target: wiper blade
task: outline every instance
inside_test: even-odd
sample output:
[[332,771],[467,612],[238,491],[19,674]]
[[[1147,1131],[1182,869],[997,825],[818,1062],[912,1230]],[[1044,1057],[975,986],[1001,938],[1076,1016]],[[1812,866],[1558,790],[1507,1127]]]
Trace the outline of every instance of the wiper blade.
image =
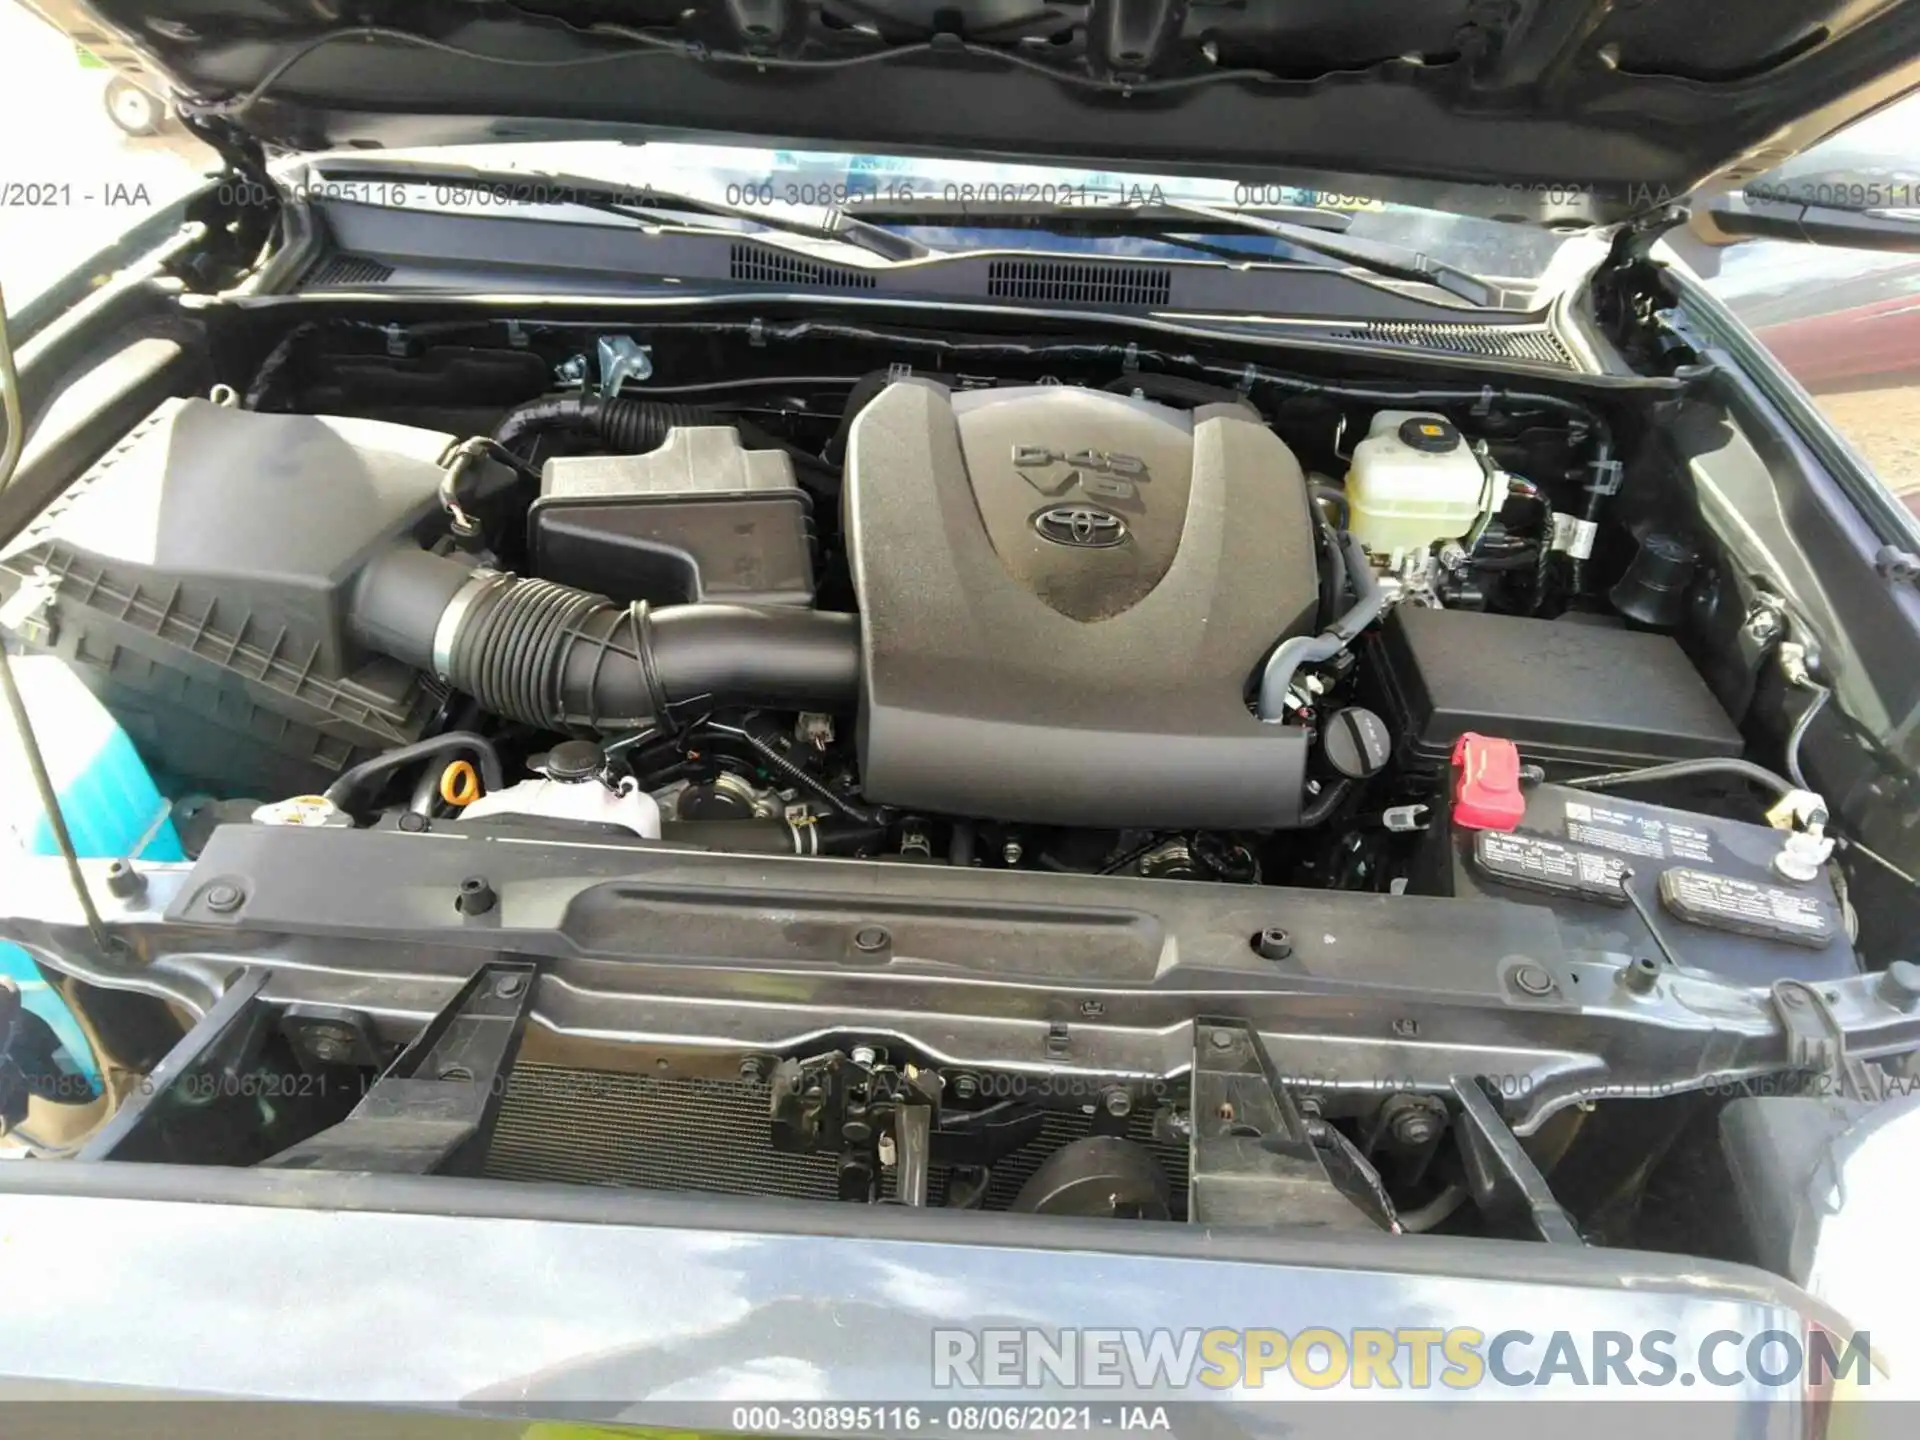
[[[1240,216],[1255,216],[1319,231],[1344,232],[1352,218],[1343,212],[1310,206],[1276,205],[1224,213],[1225,221],[1198,216],[1180,202],[1061,203],[1043,200],[985,200],[952,198],[900,199],[877,197],[859,204],[860,215],[890,223],[947,227],[1040,229],[1059,234],[1093,236],[1126,235],[1156,238],[1173,226],[1202,233],[1225,233],[1245,229]],[[1010,182],[1005,188],[1017,191],[1021,186]]]
[[322,162],[315,167],[330,180],[410,181],[483,191],[498,190],[511,202],[531,206],[571,206],[659,224],[685,224],[690,215],[743,221],[758,228],[848,244],[890,261],[918,260],[936,253],[932,248],[909,237],[894,234],[835,207],[823,207],[826,216],[820,221],[774,212],[768,207],[731,205],[707,197],[669,190],[645,181],[630,189],[619,182],[549,170],[500,170],[395,159],[372,165],[356,160],[343,164]]
[[1502,297],[1501,289],[1487,280],[1404,247],[1378,241],[1341,236],[1337,238],[1307,227],[1242,211],[1221,209],[1197,203],[1172,200],[1165,202],[1167,208],[1271,236],[1300,249],[1338,259],[1387,277],[1426,283],[1443,290],[1479,308],[1496,308]]

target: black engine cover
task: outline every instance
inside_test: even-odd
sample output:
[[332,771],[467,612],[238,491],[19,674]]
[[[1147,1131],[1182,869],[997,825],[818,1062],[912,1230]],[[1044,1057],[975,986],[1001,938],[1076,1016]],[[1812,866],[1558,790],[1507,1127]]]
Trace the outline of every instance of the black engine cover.
[[1245,408],[1213,405],[1190,413],[1110,393],[1052,386],[953,393],[927,380],[892,384],[862,410],[851,428],[846,468],[846,535],[863,620],[864,686],[860,739],[863,792],[877,802],[945,813],[1068,825],[1161,828],[1277,828],[1298,823],[1307,748],[1301,732],[1258,722],[1244,701],[1249,677],[1277,640],[1312,626],[1319,592],[1314,537],[1304,477],[1292,452]]

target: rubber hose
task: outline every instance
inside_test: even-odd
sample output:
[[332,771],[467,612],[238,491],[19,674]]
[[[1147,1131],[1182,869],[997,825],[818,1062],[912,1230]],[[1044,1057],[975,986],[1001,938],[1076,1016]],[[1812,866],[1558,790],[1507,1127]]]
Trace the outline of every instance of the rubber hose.
[[1345,649],[1384,609],[1386,597],[1375,578],[1364,547],[1349,534],[1343,538],[1349,581],[1356,595],[1354,604],[1320,635],[1292,637],[1282,642],[1268,657],[1261,676],[1257,709],[1260,719],[1272,723],[1284,719],[1287,695],[1294,675],[1302,665],[1329,660]]
[[1723,775],[1746,780],[1770,790],[1777,796],[1785,796],[1797,787],[1789,780],[1752,762],[1736,758],[1706,758],[1673,762],[1634,770],[1614,772],[1565,780],[1560,783],[1572,788],[1599,789],[1621,784],[1648,783],[1713,775]]
[[1350,522],[1350,501],[1344,489],[1326,480],[1310,480],[1308,488],[1313,501],[1325,501],[1338,506],[1338,516],[1329,522],[1337,530],[1346,531]]
[[1321,791],[1304,805],[1300,813],[1299,828],[1304,829],[1316,828],[1330,818],[1347,796],[1352,787],[1352,782],[1345,778],[1324,784]]
[[1321,601],[1319,614],[1322,627],[1331,626],[1340,615],[1340,606],[1344,603],[1348,580],[1346,564],[1337,533],[1327,524],[1322,522],[1315,525],[1323,553],[1320,574]]
[[596,594],[546,581],[480,573],[464,563],[401,545],[370,562],[354,586],[349,617],[351,631],[372,649],[438,675],[491,712],[551,731],[581,727],[603,731],[643,728],[678,704],[846,713],[857,703],[861,670],[858,615],[775,606],[756,607],[701,603],[654,610],[643,602],[626,607]]
[[505,777],[499,754],[489,739],[471,731],[451,731],[384,752],[341,773],[324,793],[324,798],[349,815],[355,813],[363,788],[409,765],[460,751],[471,751],[477,757],[480,774],[486,790],[490,792],[505,787]]
[[652,610],[644,601],[625,608],[602,597],[541,581],[516,579],[485,592],[468,608],[452,644],[447,679],[493,712],[549,729],[583,727],[601,732],[643,727],[675,706],[699,701],[716,706],[845,712],[856,703],[860,672],[859,623],[856,615],[786,608],[699,604]]

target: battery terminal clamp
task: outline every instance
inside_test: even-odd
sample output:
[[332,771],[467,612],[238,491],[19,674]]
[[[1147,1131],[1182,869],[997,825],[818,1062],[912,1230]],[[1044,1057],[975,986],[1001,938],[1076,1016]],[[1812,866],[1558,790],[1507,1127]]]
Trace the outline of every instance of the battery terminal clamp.
[[1830,815],[1823,797],[1809,790],[1796,789],[1783,796],[1766,814],[1769,825],[1785,833],[1784,845],[1773,861],[1773,869],[1784,878],[1797,883],[1810,883],[1818,878],[1834,850],[1836,840],[1824,831]]
[[1455,825],[1470,829],[1504,831],[1515,830],[1525,816],[1528,804],[1522,791],[1523,771],[1517,747],[1509,740],[1468,732],[1459,737],[1451,757],[1455,776],[1453,818]]

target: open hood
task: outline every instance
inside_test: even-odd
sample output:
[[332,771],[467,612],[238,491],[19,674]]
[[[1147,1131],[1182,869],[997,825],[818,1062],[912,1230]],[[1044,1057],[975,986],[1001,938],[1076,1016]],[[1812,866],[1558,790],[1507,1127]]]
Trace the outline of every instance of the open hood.
[[377,0],[351,6],[308,0],[33,0],[61,27],[112,62],[141,64],[168,77],[196,125],[278,149],[609,136],[723,140],[797,148],[987,156],[1147,173],[1193,172],[1302,185],[1550,225],[1612,222],[1657,209],[1711,176],[1738,182],[1920,85],[1920,0],[965,0]]

